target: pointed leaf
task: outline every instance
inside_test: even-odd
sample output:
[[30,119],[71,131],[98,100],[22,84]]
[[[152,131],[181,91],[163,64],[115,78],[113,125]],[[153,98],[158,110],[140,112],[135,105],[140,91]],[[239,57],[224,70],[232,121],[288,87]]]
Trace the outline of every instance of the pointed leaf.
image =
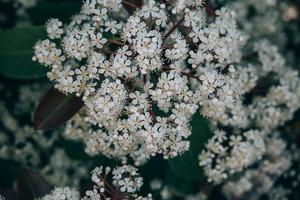
[[204,147],[205,144],[212,135],[209,128],[208,123],[207,121],[200,116],[200,114],[195,114],[191,123],[192,129],[192,134],[190,137],[190,149],[181,156],[171,159],[169,161],[170,166],[174,174],[180,178],[187,180],[199,180],[203,179],[203,173],[201,168],[198,164],[198,156],[201,151]]
[[52,189],[51,185],[42,177],[38,174],[37,173],[25,168],[23,168],[17,182],[17,199],[20,200],[26,200],[38,198],[50,193]]
[[46,33],[44,27],[29,27],[27,28],[17,28],[4,31],[0,33],[0,61],[1,59],[0,68],[0,74],[11,78],[24,79],[31,79],[45,77],[46,75],[46,69],[42,67],[37,63],[32,61],[33,51],[33,46],[38,40],[46,37]]
[[17,198],[16,191],[11,189],[0,189],[0,195],[4,197],[5,199],[6,200],[17,200]]
[[122,2],[124,7],[130,15],[132,15],[136,9],[140,8],[142,7],[144,3],[143,0],[126,0]]
[[51,88],[44,97],[43,97],[34,114],[34,125],[35,129],[42,130],[47,130],[55,128],[64,123],[73,117],[73,115],[77,113],[84,104],[83,104],[82,100],[74,95],[67,96],[61,93],[55,89]]

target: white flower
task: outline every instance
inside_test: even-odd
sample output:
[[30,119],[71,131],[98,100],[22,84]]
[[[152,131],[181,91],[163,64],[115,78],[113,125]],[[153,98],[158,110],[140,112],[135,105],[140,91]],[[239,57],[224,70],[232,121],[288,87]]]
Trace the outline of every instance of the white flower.
[[121,29],[122,25],[121,27],[121,24],[118,24],[118,22],[114,20],[110,21],[106,21],[105,24],[106,28],[105,29],[106,32],[110,31],[112,34],[116,34],[117,32],[117,30]]
[[41,198],[40,200],[79,200],[80,198],[80,193],[74,189],[67,187],[61,187],[63,188],[57,187],[49,194]]
[[[85,134],[74,134],[74,138],[79,137],[86,145],[86,152],[91,155],[101,154],[123,160],[130,156],[136,164],[142,164],[155,154],[162,154],[164,158],[175,157],[183,153],[189,149],[190,145],[188,138],[191,134],[190,121],[198,109],[206,116],[220,122],[233,123],[237,120],[226,121],[229,111],[237,101],[238,90],[235,90],[233,70],[226,71],[227,66],[239,61],[240,40],[234,17],[227,8],[220,11],[216,19],[211,21],[205,21],[202,6],[202,1],[176,1],[172,4],[161,4],[153,0],[145,1],[143,6],[128,17],[128,13],[123,13],[126,9],[120,9],[125,2],[118,0],[111,1],[105,0],[89,0],[84,3],[80,13],[74,17],[69,25],[64,26],[62,38],[53,42],[47,40],[36,45],[34,59],[49,68],[48,76],[54,83],[54,87],[65,94],[74,94],[83,99],[85,106],[85,114],[80,114],[67,127],[68,136],[75,129],[85,124]],[[124,190],[130,190],[130,182],[123,180]],[[226,149],[221,147],[216,150],[219,154],[223,154]]]
[[139,190],[143,183],[143,178],[141,177],[139,177],[139,173],[138,173],[136,168],[132,166],[128,165],[123,165],[123,166],[115,168],[112,172],[113,176],[114,184],[120,187],[120,191],[123,192],[134,193]]
[[174,34],[170,36],[172,37],[171,38],[176,41],[175,42],[174,46],[170,49],[167,49],[166,52],[166,57],[170,59],[171,60],[184,60],[187,56],[188,50],[186,41],[184,40],[180,34]]
[[50,39],[57,39],[61,37],[61,36],[64,32],[62,28],[62,22],[57,19],[50,19],[46,24],[46,28],[48,35]]

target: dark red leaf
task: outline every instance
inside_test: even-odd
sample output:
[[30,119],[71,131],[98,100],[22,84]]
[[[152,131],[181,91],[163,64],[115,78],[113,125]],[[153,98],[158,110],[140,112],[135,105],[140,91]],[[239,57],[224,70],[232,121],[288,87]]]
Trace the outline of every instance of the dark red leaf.
[[84,105],[81,99],[73,95],[66,96],[52,87],[42,99],[37,108],[34,114],[34,125],[35,129],[40,130],[47,130],[55,128],[64,123],[74,116],[80,109]]
[[5,199],[6,200],[17,200],[17,196],[15,191],[11,189],[0,189],[0,195],[4,197]]
[[143,0],[123,0],[122,3],[124,7],[128,12],[130,15],[134,13],[135,10],[142,7],[144,3]]
[[18,178],[17,185],[17,199],[20,200],[28,200],[42,197],[50,193],[52,189],[51,185],[42,177],[38,174],[37,173],[25,168],[23,168]]
[[208,3],[205,3],[204,7],[206,12],[208,15],[209,16],[216,16],[215,11],[212,5],[207,2]]

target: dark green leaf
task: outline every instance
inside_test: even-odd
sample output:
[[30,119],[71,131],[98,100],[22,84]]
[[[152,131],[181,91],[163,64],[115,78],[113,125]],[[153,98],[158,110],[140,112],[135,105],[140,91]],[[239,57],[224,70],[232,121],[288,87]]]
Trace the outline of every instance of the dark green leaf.
[[34,114],[34,127],[39,130],[47,130],[55,128],[69,120],[73,115],[77,113],[83,105],[82,99],[77,97],[73,95],[66,96],[52,87],[43,98],[37,108]]
[[71,19],[69,18],[79,12],[82,5],[82,1],[78,1],[72,0],[74,1],[70,1],[50,2],[42,2],[35,6],[29,9],[28,12],[32,22],[36,25],[43,25],[50,18],[57,18],[63,22],[67,22]]
[[[15,162],[16,161],[1,158],[0,161],[0,187],[3,188],[12,188],[15,181],[17,178],[20,167],[19,163]],[[3,144],[3,143],[4,142],[0,143]]]
[[24,79],[31,79],[45,77],[46,75],[46,70],[38,64],[32,61],[33,51],[33,46],[38,40],[46,37],[46,33],[43,27],[29,27],[27,28],[17,28],[1,32],[0,33],[0,74],[11,78]]
[[17,196],[18,200],[27,200],[39,198],[45,195],[50,193],[52,189],[51,185],[43,178],[38,174],[28,169],[23,168],[17,182]]
[[202,170],[198,164],[198,155],[204,147],[205,144],[211,136],[211,133],[209,129],[208,122],[199,115],[201,114],[195,114],[193,118],[191,123],[192,129],[192,134],[189,139],[191,143],[190,150],[186,152],[181,156],[179,156],[173,159],[170,159],[169,162],[171,168],[175,175],[179,177],[180,178],[188,180],[199,180],[203,179],[203,174]]
[[189,180],[181,178],[177,177],[179,176],[174,176],[174,174],[172,170],[168,170],[164,179],[164,182],[177,193],[188,195],[189,194],[194,194],[198,192],[201,187],[201,182],[197,180]]

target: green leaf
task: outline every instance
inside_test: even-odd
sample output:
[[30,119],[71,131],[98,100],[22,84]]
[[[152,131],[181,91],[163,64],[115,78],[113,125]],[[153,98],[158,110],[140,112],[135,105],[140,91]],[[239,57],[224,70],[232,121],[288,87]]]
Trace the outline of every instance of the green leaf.
[[189,180],[181,178],[177,177],[179,176],[174,176],[174,172],[172,170],[168,170],[164,179],[164,183],[165,183],[172,188],[172,190],[179,194],[185,195],[196,194],[199,190],[203,184],[201,184],[201,181],[197,180]]
[[[6,159],[0,158],[0,181],[0,188],[12,188],[15,181],[18,175],[19,169],[20,171],[20,166],[18,162],[16,162],[11,159]],[[0,143],[3,144],[3,142]],[[3,134],[2,132],[1,134]]]
[[50,193],[52,189],[51,185],[42,177],[38,174],[37,173],[25,168],[23,168],[17,182],[17,199],[20,200],[26,200],[39,198]]
[[73,95],[66,96],[55,89],[51,88],[48,92],[43,98],[39,104],[34,114],[34,125],[35,129],[42,130],[47,130],[55,128],[59,126],[67,121],[73,117],[80,109],[84,105],[81,99]]
[[189,139],[191,143],[190,149],[181,156],[171,159],[169,159],[169,163],[172,170],[175,175],[180,178],[187,180],[199,180],[203,179],[203,172],[201,168],[198,164],[198,156],[201,151],[208,140],[212,135],[209,128],[208,123],[208,122],[197,113],[193,117],[191,124],[192,128],[192,134]]
[[50,18],[57,18],[63,22],[67,22],[71,19],[69,18],[79,12],[82,5],[82,1],[80,0],[76,0],[78,1],[72,0],[74,1],[69,1],[49,2],[42,2],[35,6],[29,9],[28,10],[29,15],[33,24],[38,25],[43,25]]
[[44,27],[30,27],[26,28],[17,28],[0,32],[0,74],[11,78],[22,79],[32,79],[44,77],[46,76],[46,69],[37,63],[32,61],[33,51],[33,46],[38,40],[46,37],[46,32]]

